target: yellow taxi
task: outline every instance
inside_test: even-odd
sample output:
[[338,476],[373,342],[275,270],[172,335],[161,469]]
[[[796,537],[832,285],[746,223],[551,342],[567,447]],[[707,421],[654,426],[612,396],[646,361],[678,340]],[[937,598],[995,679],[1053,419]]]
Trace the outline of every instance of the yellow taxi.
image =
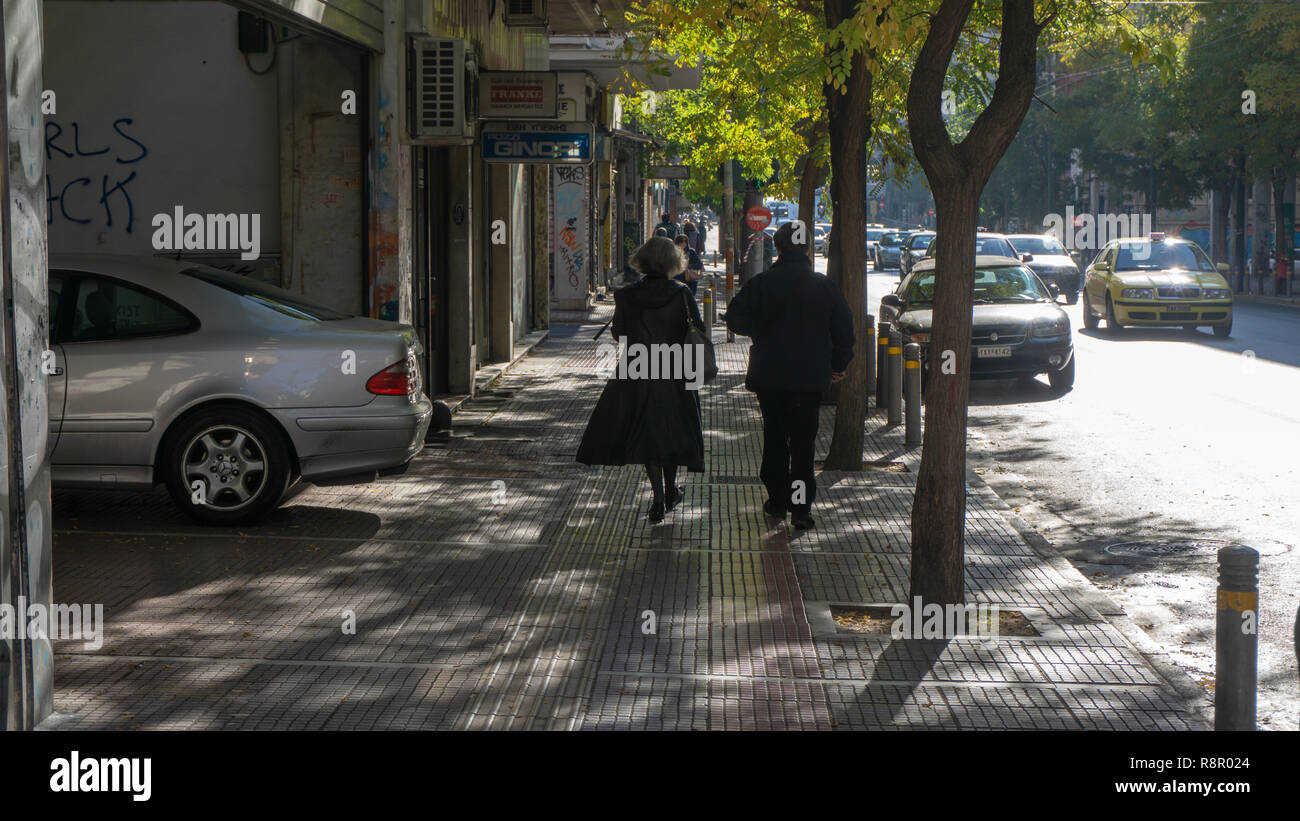
[[1217,268],[1201,248],[1193,242],[1156,233],[1144,238],[1126,238],[1109,241],[1085,272],[1082,303],[1085,329],[1097,329],[1103,316],[1109,332],[1116,333],[1125,326],[1180,326],[1190,330],[1209,325],[1217,337],[1227,338],[1232,330],[1233,300],[1231,289],[1221,273],[1227,266]]

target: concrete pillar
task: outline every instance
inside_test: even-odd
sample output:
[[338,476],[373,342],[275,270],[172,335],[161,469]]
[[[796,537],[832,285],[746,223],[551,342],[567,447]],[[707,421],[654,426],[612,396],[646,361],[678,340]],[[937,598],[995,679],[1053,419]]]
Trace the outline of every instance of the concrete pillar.
[[535,165],[530,167],[532,178],[531,193],[532,201],[531,216],[532,224],[531,237],[533,252],[531,257],[533,282],[532,295],[532,307],[533,329],[549,329],[549,308],[551,295],[550,220],[550,168],[546,165]]
[[472,394],[477,361],[473,319],[474,314],[476,250],[471,212],[475,153],[470,146],[460,146],[449,149],[448,176],[446,189],[447,211],[450,220],[447,227],[448,247],[444,250],[448,257],[448,304],[446,314],[448,329],[448,387],[451,393]]
[[405,111],[406,44],[404,0],[384,0],[384,53],[372,58],[371,118],[374,155],[367,158],[371,169],[369,248],[369,313],[380,318],[410,323],[413,319],[411,210],[412,206],[410,147],[402,144],[401,139],[406,132]]
[[[0,312],[0,350],[0,426],[6,433],[0,440],[0,591],[0,602],[17,608],[19,597],[49,610],[52,599],[52,561],[47,384],[58,376],[45,374],[42,369],[48,334],[48,286],[44,118],[39,108],[42,89],[42,5],[34,0],[6,0],[4,5],[0,81],[6,105],[0,132],[6,167],[0,250],[4,254],[1,296],[11,304],[11,312]],[[29,641],[0,641],[0,731],[30,729],[52,713],[54,657],[48,637]],[[19,613],[17,629],[26,624],[25,614]]]
[[514,166],[500,163],[485,165],[488,177],[490,212],[481,215],[487,225],[489,244],[486,249],[490,298],[489,313],[491,356],[492,361],[508,361],[512,358],[514,334],[512,303],[513,290],[512,271],[513,236],[511,183]]
[[558,164],[550,166],[552,173],[552,209],[551,254],[554,277],[553,296],[557,309],[584,310],[591,305],[590,280],[593,262],[593,248],[590,199],[591,193],[591,166],[576,164]]

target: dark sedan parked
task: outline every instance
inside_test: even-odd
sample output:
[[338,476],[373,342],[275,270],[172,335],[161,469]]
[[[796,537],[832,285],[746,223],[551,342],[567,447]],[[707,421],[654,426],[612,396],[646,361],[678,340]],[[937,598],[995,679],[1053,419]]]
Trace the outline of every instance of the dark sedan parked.
[[919,231],[908,236],[903,246],[900,258],[900,279],[910,273],[914,263],[925,257],[928,248],[935,236],[935,232]]
[[1050,235],[1013,234],[1006,237],[1024,262],[1048,285],[1055,284],[1060,294],[1064,294],[1069,304],[1076,304],[1083,283],[1080,269],[1068,252],[1056,238]]
[[[1015,258],[1002,256],[977,256],[974,283],[971,378],[999,379],[1014,378],[1030,379],[1045,372],[1053,389],[1062,394],[1073,386],[1075,368],[1069,318],[1056,303],[1052,292],[1035,274]],[[923,381],[928,374],[935,272],[935,259],[927,258],[916,261],[912,273],[890,294],[881,299],[881,317],[894,323],[906,341],[919,343],[922,349]]]
[[879,240],[875,249],[874,260],[874,269],[878,271],[899,266],[903,244],[908,234],[901,232],[890,232],[882,235]]

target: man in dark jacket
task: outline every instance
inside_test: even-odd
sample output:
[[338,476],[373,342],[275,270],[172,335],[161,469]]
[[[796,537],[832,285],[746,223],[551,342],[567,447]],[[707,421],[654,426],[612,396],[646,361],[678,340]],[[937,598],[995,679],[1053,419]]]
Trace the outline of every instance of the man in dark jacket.
[[[817,273],[807,252],[811,241],[810,229],[793,222],[778,228],[773,240],[779,256],[772,268],[752,278],[727,306],[726,325],[736,333],[752,337],[745,387],[756,393],[764,421],[764,449],[760,474],[768,495],[763,512],[775,518],[783,518],[789,509],[795,528],[808,529],[815,525],[810,513],[815,496],[814,455],[821,395],[831,382],[840,382],[853,355],[854,335],[852,314],[836,283]],[[802,228],[800,245],[794,242],[797,228]]]
[[665,235],[670,239],[674,239],[679,232],[677,225],[673,222],[671,213],[664,213],[660,223],[655,226],[656,230],[661,229],[665,230]]

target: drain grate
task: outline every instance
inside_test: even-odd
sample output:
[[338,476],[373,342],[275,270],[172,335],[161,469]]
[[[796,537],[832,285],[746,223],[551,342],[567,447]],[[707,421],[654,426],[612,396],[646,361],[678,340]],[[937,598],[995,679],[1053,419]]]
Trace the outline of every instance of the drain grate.
[[1216,555],[1219,549],[1233,543],[1225,540],[1205,539],[1166,539],[1162,540],[1142,540],[1111,545],[1103,549],[1107,554],[1120,557],[1157,559],[1162,558],[1193,558]]

